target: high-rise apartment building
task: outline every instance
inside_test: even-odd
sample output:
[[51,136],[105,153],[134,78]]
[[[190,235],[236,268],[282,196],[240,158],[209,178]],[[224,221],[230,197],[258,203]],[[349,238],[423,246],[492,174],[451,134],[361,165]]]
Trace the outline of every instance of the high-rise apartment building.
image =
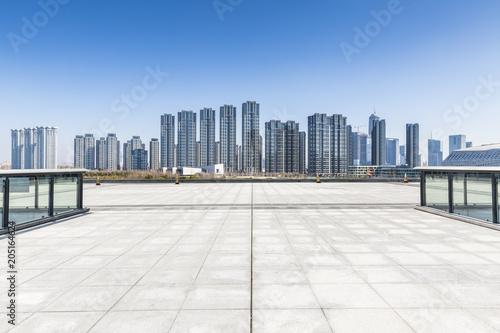
[[11,169],[26,169],[25,162],[25,154],[26,156],[25,147],[25,130],[11,130]]
[[196,152],[195,165],[198,166],[202,166],[201,163],[200,157],[201,155],[201,145],[200,141],[197,141],[196,144]]
[[284,153],[284,142],[285,140],[284,127],[280,120],[272,120],[265,123],[265,171],[269,173],[283,173],[285,168]]
[[231,105],[225,105],[220,107],[220,163],[224,164],[225,172],[231,172],[239,170],[236,160],[236,115],[237,109]]
[[96,150],[95,143],[96,141],[93,135],[94,134],[85,134],[84,139],[84,168],[91,170],[94,170],[96,167]]
[[12,143],[11,147],[12,169],[57,169],[57,127],[37,127],[34,128],[11,130],[11,135]]
[[148,151],[144,149],[144,145],[142,148],[132,150],[131,154],[131,158],[132,162],[131,170],[139,170],[143,171],[148,170]]
[[353,134],[351,125],[347,125],[346,128],[346,141],[347,149],[346,147],[347,153],[347,165],[349,166],[353,166],[354,164],[354,152],[355,146]]
[[200,111],[200,159],[199,166],[203,166],[214,165],[216,161],[215,146],[215,137],[216,125],[215,110],[209,108],[205,108]]
[[262,140],[259,132],[260,120],[260,105],[254,101],[249,101],[242,104],[242,172],[260,172],[262,169]]
[[428,141],[428,166],[442,166],[443,160],[442,142],[440,140],[430,139]]
[[[139,170],[134,167],[134,165],[141,165],[141,163],[137,163],[137,161],[134,161],[132,156],[134,151],[139,149],[145,150],[145,146],[139,136],[133,136],[132,139],[123,144],[123,169],[128,171],[132,170]],[[135,155],[139,158],[143,157],[137,154]],[[139,169],[140,171],[144,169]]]
[[300,155],[299,148],[300,150],[299,133],[299,124],[294,121],[288,121],[283,124],[284,128],[284,173],[299,173]]
[[333,114],[332,117],[332,168],[331,173],[334,174],[341,174],[339,175],[347,174],[348,168],[348,147],[347,124],[347,118],[340,114]]
[[406,163],[410,168],[414,168],[420,166],[420,162],[419,139],[419,126],[418,122],[413,124],[406,124]]
[[393,138],[386,138],[386,163],[387,165],[396,166],[400,164],[399,155],[399,139]]
[[91,170],[95,169],[95,157],[96,153],[95,148],[95,139],[92,134],[85,134],[85,136],[77,135],[74,140],[74,168],[83,168]]
[[308,172],[311,174],[327,174],[331,173],[331,118],[324,114],[315,113],[314,115],[308,117]]
[[150,154],[149,167],[152,170],[159,170],[160,168],[160,143],[158,139],[156,138],[152,138],[150,142],[150,146],[149,153]]
[[80,135],[77,135],[74,140],[74,168],[84,168],[84,161],[85,157],[84,142],[85,144],[84,136]]
[[347,143],[346,127],[347,118],[338,113],[331,116],[317,113],[308,117],[308,172],[314,174],[333,174],[342,175],[347,173]]
[[241,159],[242,154],[242,150],[241,145],[236,145],[235,150],[235,169],[232,171],[235,171],[240,172],[242,169],[242,157]]
[[99,170],[105,170],[107,167],[107,151],[106,138],[102,137],[100,139],[96,140],[96,168]]
[[161,150],[161,167],[172,167],[176,166],[175,147],[175,116],[169,114],[161,115],[161,126],[160,130]]
[[215,142],[215,164],[219,164],[221,163],[220,160],[220,151],[221,147],[220,145],[220,141],[216,141],[218,142]]
[[307,172],[307,146],[306,133],[307,132],[303,131],[299,133],[299,173],[303,174]]
[[377,166],[381,165],[385,165],[386,161],[386,123],[385,119],[374,120],[373,127],[371,134],[371,164]]
[[196,144],[196,114],[192,111],[187,111],[183,110],[182,112],[178,112],[178,131],[177,154],[177,167],[192,167],[196,166],[196,157],[197,153]]
[[106,138],[106,170],[120,170],[120,143],[114,133],[109,133]]
[[453,151],[466,148],[466,136],[464,135],[450,135],[449,138],[449,153],[450,155]]

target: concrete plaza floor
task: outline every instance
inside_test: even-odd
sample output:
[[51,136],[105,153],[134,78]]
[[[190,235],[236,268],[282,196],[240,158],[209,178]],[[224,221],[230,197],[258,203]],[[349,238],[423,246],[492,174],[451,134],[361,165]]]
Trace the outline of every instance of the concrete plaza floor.
[[[415,210],[419,194],[418,184],[374,183],[222,183],[203,184],[121,184],[85,185],[85,204],[92,212],[74,218],[20,232],[18,236],[18,324],[11,332],[309,332],[500,332],[500,232]],[[4,290],[0,296],[1,332],[11,329],[6,317],[7,281],[3,279]],[[6,239],[0,239],[0,265],[6,273]]]

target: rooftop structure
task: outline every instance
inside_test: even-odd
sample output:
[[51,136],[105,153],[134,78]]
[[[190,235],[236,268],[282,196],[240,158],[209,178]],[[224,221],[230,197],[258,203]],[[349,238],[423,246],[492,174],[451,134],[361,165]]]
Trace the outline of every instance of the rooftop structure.
[[490,144],[476,147],[466,148],[458,150],[453,151],[443,162],[443,166],[500,166],[500,144]]
[[[38,329],[92,332],[250,332],[250,326],[253,332],[451,332],[461,330],[468,332],[494,332],[499,330],[500,232],[494,230],[415,210],[419,200],[419,184],[387,183],[210,183],[206,184],[119,184],[85,185],[85,205],[91,208],[91,214],[18,233],[19,262],[18,331],[29,332]],[[0,323],[2,331],[10,329],[4,319]],[[2,293],[2,303],[6,304],[6,293]],[[8,246],[3,238],[0,246]]]

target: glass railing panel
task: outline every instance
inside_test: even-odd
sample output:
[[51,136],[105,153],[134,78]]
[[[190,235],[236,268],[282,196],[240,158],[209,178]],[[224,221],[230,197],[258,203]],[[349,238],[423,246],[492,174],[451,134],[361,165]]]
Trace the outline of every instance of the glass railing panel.
[[11,177],[9,180],[9,221],[13,221],[19,224],[49,216],[49,177]]
[[77,209],[77,197],[78,181],[78,177],[67,176],[55,176],[54,181],[54,214],[65,212]]
[[426,206],[442,210],[448,211],[448,178],[447,174],[435,173],[430,173],[425,175]]
[[492,179],[491,174],[468,174],[466,178],[466,184],[465,203],[459,206],[457,205],[455,209],[455,213],[459,213],[468,216],[484,220],[492,221]]

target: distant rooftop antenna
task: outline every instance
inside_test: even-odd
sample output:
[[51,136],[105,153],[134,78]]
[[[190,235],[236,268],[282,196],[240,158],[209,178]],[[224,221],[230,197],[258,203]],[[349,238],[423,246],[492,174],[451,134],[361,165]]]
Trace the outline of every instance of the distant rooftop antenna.
[[374,105],[373,107],[374,111],[374,114],[376,114],[376,110]]

